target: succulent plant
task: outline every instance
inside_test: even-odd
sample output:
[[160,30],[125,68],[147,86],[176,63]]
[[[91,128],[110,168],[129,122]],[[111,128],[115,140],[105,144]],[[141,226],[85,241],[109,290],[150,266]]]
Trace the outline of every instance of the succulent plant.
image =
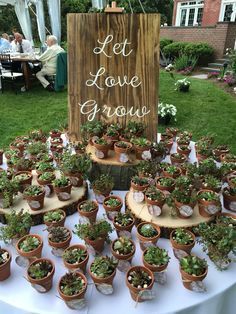
[[143,224],[139,230],[139,233],[143,236],[149,238],[151,238],[157,235],[158,233],[157,231],[151,224],[147,223],[145,224]]
[[101,278],[105,278],[110,276],[116,269],[118,262],[114,258],[106,256],[102,256],[98,257],[95,257],[94,261],[92,263],[90,268],[92,273],[97,277]]
[[53,268],[52,264],[48,261],[46,260],[42,260],[40,261],[35,263],[28,268],[28,273],[31,278],[36,279],[42,279],[46,277],[52,272]]
[[91,240],[95,240],[99,238],[104,238],[108,239],[109,238],[108,234],[112,232],[112,228],[110,224],[105,220],[99,220],[92,224],[93,225],[87,224],[79,224],[75,225],[76,230],[73,232],[76,234],[82,239],[85,240],[83,239],[87,238]]
[[150,275],[145,271],[140,268],[141,269],[139,269],[129,272],[128,277],[128,282],[133,286],[136,288],[149,288],[147,287],[151,285],[152,279]]
[[85,260],[88,255],[88,254],[85,249],[73,247],[64,251],[63,255],[62,256],[65,261],[70,264],[76,264],[81,262]]
[[44,222],[49,222],[47,223],[56,222],[61,221],[64,216],[64,214],[63,210],[57,209],[59,210],[48,211],[50,212],[45,213],[43,218],[44,220]]
[[49,233],[48,237],[51,242],[55,242],[58,243],[66,241],[69,237],[70,235],[70,233],[68,229],[64,227],[59,226],[57,227],[50,227],[47,229]]
[[152,247],[148,247],[144,255],[144,260],[149,264],[156,266],[160,266],[168,264],[170,257],[169,258],[168,253],[165,249],[161,249],[158,247],[150,246]]
[[63,276],[60,282],[60,288],[63,294],[67,295],[68,296],[72,296],[80,293],[81,291],[85,289],[86,285],[86,284],[83,278],[76,273],[67,273],[67,274]]
[[27,236],[24,240],[19,243],[19,246],[20,250],[25,251],[23,252],[28,252],[32,251],[37,248],[40,244],[40,240],[36,237],[32,236]]
[[116,240],[115,241],[113,245],[113,250],[118,254],[122,255],[126,255],[132,252],[134,248],[134,246],[132,242],[131,242],[129,238],[123,237],[121,237]]
[[194,240],[191,235],[188,231],[182,228],[177,228],[174,233],[172,239],[173,237],[173,240],[179,244],[184,245],[188,245],[192,243],[193,243]]
[[190,275],[199,276],[203,274],[206,270],[207,268],[207,264],[206,260],[200,258],[196,256],[188,255],[190,256],[183,257],[180,261],[180,266],[182,270]]

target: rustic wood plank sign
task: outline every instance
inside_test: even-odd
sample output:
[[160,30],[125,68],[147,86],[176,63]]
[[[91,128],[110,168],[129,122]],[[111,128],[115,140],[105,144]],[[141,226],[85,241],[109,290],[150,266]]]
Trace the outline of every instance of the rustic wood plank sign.
[[108,123],[118,122],[125,126],[130,120],[143,122],[147,127],[146,136],[152,140],[156,140],[157,128],[157,106],[159,63],[159,14],[90,14],[68,14],[68,43],[69,65],[69,131],[72,138],[81,139],[80,128],[86,121],[103,120]]

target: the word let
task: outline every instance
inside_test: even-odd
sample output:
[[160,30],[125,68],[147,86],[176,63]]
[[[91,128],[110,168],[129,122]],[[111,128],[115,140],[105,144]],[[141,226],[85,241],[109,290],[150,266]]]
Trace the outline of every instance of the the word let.
[[[113,54],[117,55],[121,54],[125,57],[129,56],[132,53],[133,49],[127,50],[129,49],[128,45],[132,44],[126,39],[125,38],[124,42],[119,43],[115,43],[112,48]],[[108,35],[103,42],[98,39],[97,42],[102,46],[100,47],[95,47],[93,50],[94,54],[99,54],[103,53],[106,57],[111,58],[112,56],[107,53],[107,48],[109,44],[113,41],[113,35]]]

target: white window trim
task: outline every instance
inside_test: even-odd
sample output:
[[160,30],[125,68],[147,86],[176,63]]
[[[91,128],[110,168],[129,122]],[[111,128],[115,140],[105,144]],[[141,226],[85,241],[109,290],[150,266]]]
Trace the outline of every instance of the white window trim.
[[221,3],[221,7],[219,17],[219,22],[223,22],[224,20],[225,6],[228,4],[234,3],[234,10],[232,15],[231,16],[232,21],[236,20],[235,19],[236,11],[236,0],[222,0]]
[[[195,9],[194,21],[193,22],[193,27],[197,22],[198,9],[197,11],[196,9],[200,8],[204,8],[204,3],[200,4],[193,5],[189,5],[181,6],[181,2],[178,2],[177,6],[177,10],[176,17],[175,26],[180,26],[181,18],[181,9],[187,9],[186,19],[185,22],[185,26],[181,26],[184,27],[188,26],[189,15],[190,9]],[[182,1],[185,2],[192,2],[188,0],[189,1]],[[190,27],[192,27],[191,25]]]

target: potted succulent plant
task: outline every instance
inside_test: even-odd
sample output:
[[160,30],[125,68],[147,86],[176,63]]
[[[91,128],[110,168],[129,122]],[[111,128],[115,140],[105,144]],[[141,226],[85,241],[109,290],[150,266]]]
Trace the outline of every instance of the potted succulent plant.
[[32,184],[33,175],[32,174],[30,171],[21,171],[17,172],[14,176],[14,178],[19,184],[19,191],[23,193],[24,189],[28,186]]
[[107,174],[101,174],[99,178],[98,178],[92,182],[91,186],[94,192],[95,196],[96,199],[99,204],[102,204],[106,196],[110,196],[109,195],[112,190],[114,186],[114,178]]
[[148,178],[144,177],[134,176],[133,178],[132,176],[131,183],[131,188],[135,191],[139,191],[143,192],[144,191],[148,188],[149,184],[149,182]]
[[127,211],[124,213],[118,212],[116,216],[114,217],[113,224],[116,230],[118,237],[123,233],[127,232],[131,233],[131,231],[134,225],[135,221],[134,217],[132,215],[129,211]]
[[53,155],[46,153],[39,153],[37,156],[37,160],[40,161],[48,163],[52,163],[53,161]]
[[171,155],[170,153],[170,158],[172,165],[177,165],[177,166],[184,163],[184,161],[185,163],[187,159],[186,155],[179,153],[172,153]]
[[61,137],[57,137],[55,138],[51,138],[51,139],[50,141],[51,145],[58,144],[63,144],[63,139]]
[[220,169],[221,177],[224,182],[228,181],[227,180],[227,176],[236,171],[236,163],[234,162],[223,162]]
[[84,138],[90,141],[90,144],[94,145],[93,144],[92,139],[94,136],[98,136],[98,137],[102,135],[104,130],[104,126],[102,122],[100,121],[89,121],[87,122],[81,126],[81,132]]
[[132,135],[133,136],[142,136],[144,132],[145,128],[144,124],[142,122],[130,121],[129,121],[124,131],[125,135],[127,133]]
[[231,188],[235,188],[236,186],[236,172],[232,172],[234,173],[228,175],[227,178],[227,182],[228,184]]
[[99,209],[98,205],[96,201],[87,200],[80,203],[79,203],[77,208],[80,215],[81,216],[87,218],[91,224],[95,222],[96,220],[97,214]]
[[161,177],[161,176],[156,178],[156,187],[160,190],[171,192],[174,190],[175,184],[175,179],[170,177]]
[[102,252],[104,248],[104,245],[105,241],[109,242],[109,232],[110,234],[112,232],[112,228],[110,224],[105,220],[99,220],[92,224],[93,225],[87,224],[79,224],[75,225],[76,230],[73,232],[80,238],[85,241],[86,244],[93,247],[96,253],[97,252]]
[[227,153],[225,154],[221,154],[220,157],[220,161],[223,162],[234,162],[235,164],[236,160],[236,155],[231,153]]
[[212,152],[213,152],[213,155],[216,161],[220,162],[220,155],[224,154],[228,154],[230,150],[227,145],[219,145],[215,147]]
[[219,196],[217,193],[210,190],[200,190],[197,194],[198,200],[199,212],[201,216],[206,217],[210,217],[220,211],[221,211],[221,205]]
[[190,218],[193,214],[194,210],[194,207],[196,203],[196,198],[193,192],[188,190],[180,190],[176,188],[171,194],[171,196],[174,200],[175,208],[176,206],[178,216],[181,218],[186,219]]
[[72,271],[80,269],[81,270],[82,270],[84,274],[86,272],[86,268],[89,258],[89,256],[87,250],[85,246],[80,244],[76,244],[76,245],[69,246],[63,253],[62,258],[63,258],[63,262],[66,268]]
[[115,142],[117,142],[119,139],[119,132],[112,127],[109,126],[106,131],[106,132],[103,137],[104,137],[105,140],[110,144],[110,148],[113,149]]
[[35,168],[38,175],[39,175],[45,172],[53,172],[55,169],[54,165],[53,164],[53,163],[41,161],[39,161],[38,163],[37,161]]
[[149,269],[153,272],[161,272],[165,270],[167,268],[170,258],[167,251],[158,247],[156,247],[150,246],[152,247],[148,247],[143,253],[142,259],[143,261],[144,266]]
[[93,144],[95,148],[95,153],[96,157],[100,159],[104,159],[108,157],[108,152],[110,148],[111,147],[109,142],[104,138],[94,138],[93,140]]
[[13,196],[17,194],[19,187],[17,180],[13,179],[8,179],[7,174],[6,172],[2,172],[2,173],[0,176],[0,199],[1,207],[5,208],[10,207],[13,203]]
[[154,179],[156,176],[159,170],[159,168],[157,162],[153,160],[141,160],[136,167],[137,172],[139,177],[145,177],[150,179]]
[[53,183],[54,191],[56,192],[57,196],[60,201],[66,201],[70,199],[71,195],[72,183],[71,185],[70,179],[63,175],[59,178],[55,179],[52,183]]
[[46,226],[52,226],[54,227],[61,226],[63,227],[65,222],[66,216],[66,215],[65,211],[61,209],[57,209],[57,210],[50,211],[44,214],[43,219]]
[[132,138],[131,142],[134,146],[136,154],[136,158],[139,160],[144,160],[151,159],[151,153],[150,151],[151,147],[151,143],[150,141],[143,137]]
[[124,163],[129,161],[129,154],[131,150],[132,146],[132,144],[128,142],[120,141],[116,141],[114,145],[114,149],[116,156],[116,160],[120,162]]
[[26,150],[29,155],[29,158],[33,160],[36,160],[39,153],[47,153],[48,151],[47,145],[38,141],[39,142],[31,142],[27,145]]
[[209,158],[204,160],[199,163],[198,172],[199,175],[212,175],[218,178],[220,178],[221,174],[221,171],[217,166],[215,162],[212,158]]
[[29,132],[29,140],[36,142],[41,142],[45,143],[46,141],[46,135],[41,129],[39,130],[33,130]]
[[71,231],[65,227],[58,226],[56,227],[51,226],[47,228],[48,232],[48,242],[51,247],[55,249],[66,249],[70,244],[70,243],[72,236]]
[[50,260],[45,258],[41,258],[33,261],[32,261],[27,270],[27,279],[35,289],[39,292],[43,293],[47,292],[52,288],[53,278],[55,272],[55,268],[54,263]]
[[30,185],[24,189],[23,195],[25,199],[26,199],[28,204],[33,211],[42,209],[44,207],[44,203],[45,191],[43,187],[36,185]]
[[181,175],[181,169],[174,165],[167,165],[163,170],[163,176],[168,177],[176,178]]
[[163,192],[159,190],[154,186],[149,186],[145,192],[145,200],[148,205],[154,205],[160,207],[161,210],[165,202],[165,196]]
[[208,268],[207,262],[203,259],[198,258],[200,257],[190,255],[189,256],[183,257],[180,261],[180,269],[182,280],[184,287],[190,290],[193,290],[192,285],[193,282],[196,282],[203,281],[206,276],[207,276]]
[[202,161],[206,159],[207,159],[212,156],[212,149],[210,145],[209,147],[209,144],[205,142],[201,142],[200,144],[200,142],[195,145],[196,150],[196,154],[198,161]]
[[12,211],[6,215],[6,220],[7,224],[5,226],[1,226],[0,229],[0,240],[5,241],[3,242],[8,243],[16,238],[18,242],[18,239],[24,236],[29,233],[31,227],[33,222],[30,214],[26,212],[24,214],[23,210],[18,211],[20,212]]
[[108,196],[104,199],[103,204],[103,206],[106,212],[107,216],[109,220],[113,220],[115,216],[121,209],[123,205],[123,202],[121,198],[117,196],[111,195],[113,196]]
[[44,186],[45,192],[46,192],[46,196],[48,196],[53,192],[53,188],[52,183],[56,178],[54,173],[52,172],[45,172],[39,175],[38,174],[37,180],[38,184]]
[[225,208],[227,209],[235,212],[236,210],[236,187],[225,187],[223,190],[223,203]]
[[76,154],[81,155],[79,154],[83,154],[85,153],[87,144],[88,144],[86,140],[85,141],[81,141],[77,142],[71,146],[74,148]]
[[27,159],[23,157],[21,158],[17,157],[13,157],[12,159],[11,157],[11,160],[13,167],[16,172],[23,171],[31,171],[33,167],[34,164],[32,160],[31,159]]
[[186,229],[182,228],[178,228],[174,230],[173,230],[170,235],[170,241],[173,249],[178,250],[184,251],[189,254],[194,246],[196,241],[195,236],[192,232]]
[[9,251],[0,247],[0,281],[4,281],[5,280],[9,277],[11,273],[10,268],[11,261],[12,259],[11,255]]
[[70,303],[74,301],[83,300],[87,289],[87,285],[88,285],[87,279],[82,273],[78,272],[71,272],[73,273],[68,273],[61,277],[58,284],[58,291],[61,297],[69,307],[71,307]]
[[154,276],[152,271],[151,271],[147,268],[143,266],[133,266],[127,271],[126,276],[126,284],[130,291],[130,294],[132,298],[135,302],[141,302],[145,301],[144,295],[143,291],[151,290],[154,284]]
[[215,192],[218,193],[220,192],[222,184],[220,180],[217,178],[211,175],[207,175],[203,177],[202,181],[202,185],[201,189],[204,190],[210,190]]
[[189,156],[191,152],[191,148],[187,145],[179,145],[181,146],[177,146],[177,153],[181,154],[179,155],[185,155],[188,159],[188,155]]
[[42,253],[43,244],[43,240],[42,239],[39,235],[35,234],[28,234],[30,235],[25,235],[25,236],[19,239],[16,245],[16,249],[18,254],[23,257],[29,259],[27,260],[31,261],[36,258],[34,257],[40,258]]
[[149,223],[143,222],[137,226],[137,237],[139,241],[140,245],[140,248],[144,251],[147,247],[151,245],[155,245],[159,238],[161,233],[160,227],[150,222]]
[[[151,151],[152,159],[158,162],[161,162],[166,156],[167,155],[167,151],[165,143],[162,141],[158,142],[160,143],[152,143]],[[173,140],[172,143],[173,145]]]
[[198,241],[202,246],[204,250],[215,265],[216,265],[217,269],[222,270],[227,269],[232,260],[232,254],[236,255],[235,251],[236,231],[235,225],[231,223],[227,224],[218,221],[216,224],[214,223],[209,224],[205,223],[200,223],[198,227],[194,229],[199,235],[200,237]]
[[89,268],[89,273],[92,279],[97,287],[102,284],[112,285],[114,278],[116,274],[116,268],[118,263],[113,257],[103,256],[97,256],[99,257],[95,257],[94,261],[91,264]]
[[135,246],[134,242],[130,239],[125,237],[120,237],[111,242],[111,251],[113,256],[118,260],[123,260],[131,262],[133,257],[135,253]]

